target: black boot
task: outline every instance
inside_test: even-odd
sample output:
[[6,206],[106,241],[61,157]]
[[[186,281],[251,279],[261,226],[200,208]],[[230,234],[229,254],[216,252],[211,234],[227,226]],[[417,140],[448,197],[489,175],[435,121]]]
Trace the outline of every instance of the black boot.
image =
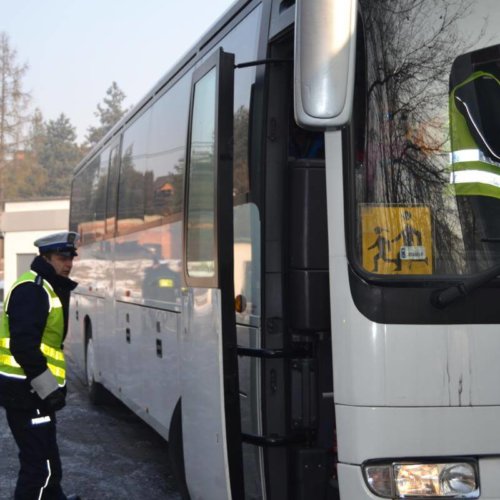
[[66,498],[68,500],[81,500],[81,497],[77,495],[73,494],[66,496]]

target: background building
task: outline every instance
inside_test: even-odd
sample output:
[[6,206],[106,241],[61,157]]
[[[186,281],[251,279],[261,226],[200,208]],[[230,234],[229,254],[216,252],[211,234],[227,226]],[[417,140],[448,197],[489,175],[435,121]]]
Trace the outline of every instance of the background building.
[[5,202],[4,211],[0,220],[0,230],[3,236],[4,250],[3,277],[5,290],[8,290],[17,277],[27,270],[32,260],[37,253],[37,249],[33,243],[36,239],[54,232],[67,230],[69,221],[69,198],[64,198]]

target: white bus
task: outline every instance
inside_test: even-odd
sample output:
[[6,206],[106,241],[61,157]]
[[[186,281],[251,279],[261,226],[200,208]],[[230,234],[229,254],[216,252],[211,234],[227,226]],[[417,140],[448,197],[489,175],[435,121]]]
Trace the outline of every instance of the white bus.
[[286,500],[408,498],[500,498],[500,253],[500,2],[494,0],[239,0],[76,168],[72,186],[70,227],[81,234],[82,242],[73,272],[79,286],[72,295],[69,346],[74,359],[86,369],[91,398],[98,400],[104,386],[167,439],[182,497],[201,500],[246,499]]

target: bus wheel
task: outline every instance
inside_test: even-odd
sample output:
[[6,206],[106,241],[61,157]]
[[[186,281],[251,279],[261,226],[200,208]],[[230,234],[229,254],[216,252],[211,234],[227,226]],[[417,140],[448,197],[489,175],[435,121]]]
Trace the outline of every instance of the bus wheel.
[[185,500],[190,500],[190,496],[187,487],[185,475],[183,449],[182,426],[182,417],[181,400],[179,400],[173,413],[169,430],[168,447],[168,452],[171,471],[182,499]]
[[88,389],[89,398],[92,404],[99,405],[106,402],[105,388],[95,380],[95,355],[92,335],[87,335],[86,347],[85,366],[86,378]]

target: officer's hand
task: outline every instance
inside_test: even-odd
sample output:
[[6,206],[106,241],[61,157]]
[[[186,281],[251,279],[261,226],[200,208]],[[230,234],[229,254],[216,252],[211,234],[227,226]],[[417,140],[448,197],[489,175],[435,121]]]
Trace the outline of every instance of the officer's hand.
[[42,400],[44,410],[50,413],[57,411],[61,409],[65,406],[66,402],[65,401],[66,397],[64,389],[59,388],[58,389],[49,394],[46,398]]

